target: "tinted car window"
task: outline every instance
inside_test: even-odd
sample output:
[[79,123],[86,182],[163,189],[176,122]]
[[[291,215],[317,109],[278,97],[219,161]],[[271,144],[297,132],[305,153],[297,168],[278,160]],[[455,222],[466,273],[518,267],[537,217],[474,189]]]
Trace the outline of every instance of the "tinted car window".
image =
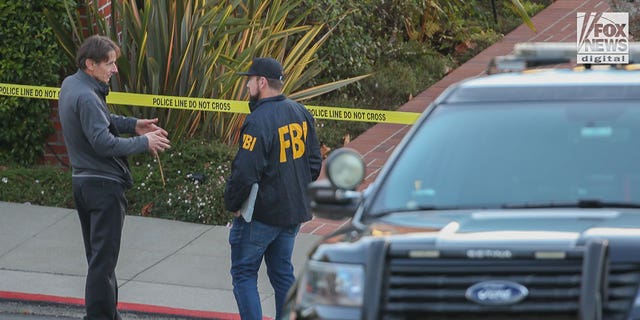
[[494,208],[532,204],[574,202],[580,200],[598,200],[610,202],[640,202],[640,109],[637,101],[617,101],[613,104],[605,101],[579,102],[562,102],[536,103],[503,103],[439,105],[414,134],[376,192],[370,214],[434,207],[441,208]]

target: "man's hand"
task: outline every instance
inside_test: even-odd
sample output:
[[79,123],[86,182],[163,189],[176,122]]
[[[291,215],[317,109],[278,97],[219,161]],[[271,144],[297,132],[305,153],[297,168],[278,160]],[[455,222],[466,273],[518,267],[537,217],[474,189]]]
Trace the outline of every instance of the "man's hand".
[[165,137],[168,137],[168,132],[161,128],[162,127],[157,126],[158,121],[158,117],[153,119],[139,119],[137,120],[135,130],[136,134],[141,135],[160,130],[161,134]]
[[148,140],[148,147],[150,152],[155,155],[159,152],[162,152],[170,148],[170,143],[167,131],[158,126],[157,127],[158,117],[153,119],[138,119],[136,123],[135,132],[139,135],[145,135]]
[[170,148],[170,142],[167,136],[167,132],[159,128],[159,129],[154,131],[148,132],[144,134],[148,140],[148,147],[150,152],[155,155],[159,152],[162,152]]

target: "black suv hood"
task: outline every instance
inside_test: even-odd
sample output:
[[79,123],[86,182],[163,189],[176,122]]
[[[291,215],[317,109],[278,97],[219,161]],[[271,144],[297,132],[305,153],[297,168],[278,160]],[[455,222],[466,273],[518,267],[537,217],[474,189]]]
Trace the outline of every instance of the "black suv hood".
[[[369,239],[382,237],[393,246],[406,244],[432,247],[436,249],[446,248],[451,249],[459,248],[504,249],[569,250],[583,244],[591,239],[605,239],[609,242],[612,258],[617,257],[621,250],[631,250],[640,243],[640,210],[621,209],[520,209],[516,210],[489,210],[469,211],[465,210],[406,212],[392,214],[373,220],[361,235]],[[634,256],[640,261],[640,256],[626,253],[626,257]]]

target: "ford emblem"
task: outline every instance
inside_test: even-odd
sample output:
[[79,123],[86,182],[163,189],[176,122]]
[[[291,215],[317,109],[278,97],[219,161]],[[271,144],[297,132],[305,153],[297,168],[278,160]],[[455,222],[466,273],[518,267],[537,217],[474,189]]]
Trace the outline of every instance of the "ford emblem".
[[479,304],[493,306],[510,305],[519,302],[529,295],[529,291],[525,286],[511,281],[495,280],[490,280],[477,283],[473,285],[466,290],[465,297],[469,300]]

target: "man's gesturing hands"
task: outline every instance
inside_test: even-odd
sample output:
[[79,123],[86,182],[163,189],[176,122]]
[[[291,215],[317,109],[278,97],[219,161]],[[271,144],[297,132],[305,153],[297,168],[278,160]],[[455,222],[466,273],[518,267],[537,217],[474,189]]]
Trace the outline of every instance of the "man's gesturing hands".
[[146,136],[148,140],[148,146],[149,150],[152,154],[156,154],[170,148],[170,142],[167,131],[156,125],[159,119],[155,118],[153,119],[141,119],[137,120],[136,126],[135,130],[137,134]]

